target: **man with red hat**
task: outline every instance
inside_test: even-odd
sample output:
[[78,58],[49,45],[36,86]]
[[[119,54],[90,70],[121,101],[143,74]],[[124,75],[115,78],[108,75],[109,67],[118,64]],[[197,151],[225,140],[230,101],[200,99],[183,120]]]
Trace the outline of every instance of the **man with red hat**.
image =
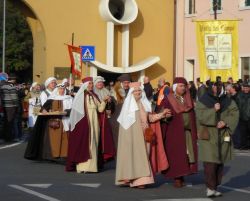
[[179,188],[184,186],[184,176],[192,174],[197,173],[198,169],[197,160],[197,134],[193,101],[190,95],[189,91],[187,87],[187,81],[182,77],[176,77],[174,80],[172,89],[169,95],[162,100],[161,107],[163,109],[167,108],[171,114],[171,117],[167,119],[167,123],[163,128],[163,132],[165,132],[165,148],[167,155],[168,153],[169,166],[168,170],[164,172],[166,177],[174,179],[174,186]]

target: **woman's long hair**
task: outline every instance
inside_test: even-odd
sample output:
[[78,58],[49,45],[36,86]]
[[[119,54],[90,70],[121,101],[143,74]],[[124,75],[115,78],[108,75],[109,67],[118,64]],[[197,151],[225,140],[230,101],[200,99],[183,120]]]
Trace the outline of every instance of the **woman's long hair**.
[[119,81],[117,81],[114,86],[114,90],[116,94],[117,102],[119,104],[123,103],[124,99],[124,97],[120,94],[122,93],[120,93],[122,89],[121,82]]

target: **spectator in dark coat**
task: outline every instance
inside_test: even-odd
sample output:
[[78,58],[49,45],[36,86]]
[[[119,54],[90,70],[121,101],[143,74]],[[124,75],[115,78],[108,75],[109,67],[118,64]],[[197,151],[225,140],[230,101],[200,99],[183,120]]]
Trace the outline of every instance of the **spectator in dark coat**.
[[200,80],[200,78],[198,78],[196,79],[197,89],[197,100],[200,100],[201,96],[206,92],[206,87]]
[[152,100],[153,96],[153,91],[154,91],[152,86],[148,77],[145,76],[144,79],[144,90],[146,94],[146,97],[149,99],[147,100]]
[[17,119],[19,103],[18,93],[17,89],[13,83],[11,79],[3,81],[3,82],[0,88],[1,103],[3,108],[4,114],[4,128],[3,137],[5,141],[12,141],[18,134],[17,135],[18,131]]
[[236,99],[237,104],[239,108],[240,116],[239,124],[241,136],[241,143],[240,149],[246,150],[244,149],[250,149],[250,87],[249,83],[245,82],[242,87],[242,91],[239,94]]
[[189,81],[188,86],[192,100],[195,101],[196,101],[197,91],[197,90],[193,81]]
[[[228,94],[227,94],[230,98],[230,99],[235,101],[238,107],[237,99],[238,95],[241,90],[241,86],[239,84],[235,83],[233,84],[231,84],[227,85],[228,90]],[[241,135],[240,131],[239,122],[235,130],[233,135],[232,136],[232,137],[234,148],[239,149],[241,146]]]

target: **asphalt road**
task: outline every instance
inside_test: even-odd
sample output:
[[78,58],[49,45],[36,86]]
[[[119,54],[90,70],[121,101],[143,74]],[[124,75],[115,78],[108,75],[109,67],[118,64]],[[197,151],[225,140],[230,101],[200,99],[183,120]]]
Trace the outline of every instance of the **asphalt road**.
[[[213,199],[206,199],[202,168],[201,165],[199,174],[190,176],[186,178],[187,186],[181,189],[177,189],[172,186],[172,181],[166,179],[159,174],[156,179],[156,184],[144,190],[138,189],[133,189],[126,187],[118,187],[114,185],[115,175],[115,162],[107,163],[104,171],[96,174],[81,174],[64,172],[64,165],[50,162],[36,162],[27,160],[22,157],[27,143],[8,145],[0,144],[0,201],[90,201],[173,201],[186,200],[209,201]],[[223,197],[214,199],[220,201],[250,201],[250,152],[237,152],[235,159],[230,163],[226,165],[223,183],[220,189],[223,193]]]

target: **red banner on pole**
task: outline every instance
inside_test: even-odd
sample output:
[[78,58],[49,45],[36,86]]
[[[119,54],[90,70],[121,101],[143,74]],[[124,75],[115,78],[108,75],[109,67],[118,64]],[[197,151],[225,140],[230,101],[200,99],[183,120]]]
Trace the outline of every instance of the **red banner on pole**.
[[81,77],[82,67],[82,61],[81,56],[82,52],[80,47],[76,47],[74,46],[68,45],[68,47],[71,63],[71,70],[72,74],[76,75],[80,77]]

